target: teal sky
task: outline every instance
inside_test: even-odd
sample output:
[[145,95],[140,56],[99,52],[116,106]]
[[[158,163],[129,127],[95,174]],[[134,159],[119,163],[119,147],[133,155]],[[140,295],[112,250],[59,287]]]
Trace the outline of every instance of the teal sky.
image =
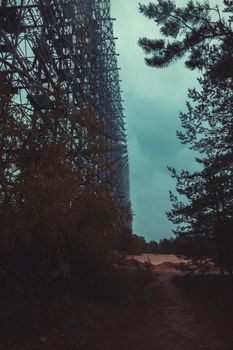
[[[119,38],[117,42],[117,52],[120,53],[119,59],[120,75],[123,93],[128,139],[130,170],[131,198],[135,215],[134,220],[134,233],[145,236],[149,240],[172,236],[172,226],[166,218],[165,211],[170,208],[169,195],[169,190],[175,187],[166,166],[170,165],[178,169],[194,169],[194,159],[192,154],[185,146],[180,144],[176,137],[176,129],[180,129],[179,112],[185,110],[185,102],[187,98],[187,89],[196,85],[196,74],[186,69],[183,62],[179,62],[166,69],[158,69],[147,67],[144,62],[144,55],[141,48],[136,44],[139,38],[145,36],[152,38],[159,35],[155,23],[149,20],[139,13],[138,6],[138,0],[112,0],[112,16],[117,19],[114,23],[115,36]],[[187,1],[178,0],[179,5],[184,5]],[[149,1],[142,0],[146,5]]]

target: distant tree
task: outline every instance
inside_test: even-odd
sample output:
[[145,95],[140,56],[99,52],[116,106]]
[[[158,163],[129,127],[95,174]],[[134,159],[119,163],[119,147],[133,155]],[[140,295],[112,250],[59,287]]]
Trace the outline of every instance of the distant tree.
[[[188,144],[190,148],[200,154],[195,160],[201,165],[202,169],[193,173],[183,170],[179,175],[175,169],[169,168],[177,184],[176,189],[180,196],[170,195],[173,207],[168,214],[169,219],[177,226],[174,233],[183,241],[183,254],[196,260],[210,259],[224,270],[231,274],[233,269],[233,232],[230,227],[233,223],[233,129],[232,106],[232,81],[228,80],[213,84],[206,75],[200,80],[201,88],[200,92],[193,89],[188,92],[191,103],[187,102],[188,112],[180,114],[183,130],[177,133],[182,143]],[[182,197],[186,198],[182,202]]]
[[153,240],[149,241],[146,245],[146,253],[149,253],[154,254],[158,253],[158,243],[156,241]]
[[146,241],[144,237],[135,235],[133,235],[131,239],[131,242],[129,246],[129,252],[132,254],[140,254],[144,253],[153,254],[176,254],[176,241],[174,237],[168,238],[163,238],[159,240],[159,242],[152,240],[148,242]]
[[208,2],[200,2],[188,1],[185,7],[177,7],[175,1],[169,0],[157,0],[157,3],[149,3],[149,5],[140,4],[139,10],[146,16],[154,21],[160,28],[160,32],[165,39],[149,39],[144,37],[139,40],[139,44],[150,57],[146,57],[146,63],[150,66],[160,68],[166,67],[184,56],[188,56],[185,63],[188,68],[193,69],[206,69],[210,72],[212,76],[220,78],[233,76],[233,50],[232,52],[233,42],[232,19],[233,5],[231,0],[223,0],[225,10],[221,11],[218,5],[212,7]]
[[133,254],[142,254],[146,252],[146,241],[144,237],[139,235],[133,234],[130,241],[128,249],[128,253]]
[[158,244],[158,250],[157,248],[158,253],[163,254],[173,254],[175,253],[174,248],[174,239],[172,236],[170,239],[166,238],[160,239],[159,243]]

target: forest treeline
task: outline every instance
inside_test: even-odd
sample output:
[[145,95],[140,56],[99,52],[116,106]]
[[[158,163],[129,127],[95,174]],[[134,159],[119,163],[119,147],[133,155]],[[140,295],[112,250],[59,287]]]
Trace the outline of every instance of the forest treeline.
[[180,252],[180,243],[177,239],[173,237],[169,238],[164,238],[157,241],[154,240],[146,241],[145,237],[143,236],[133,234],[130,240],[128,247],[128,253],[133,255],[150,254],[179,254]]
[[[132,255],[151,254],[171,254],[175,255],[180,256],[187,254],[187,243],[186,238],[177,235],[173,237],[167,238],[162,238],[158,241],[154,240],[147,241],[144,236],[133,234],[128,242],[127,252]],[[192,270],[195,270],[194,265]]]
[[185,7],[177,7],[175,1],[169,0],[158,0],[157,2],[146,5],[140,5],[140,11],[147,17],[155,22],[160,31],[161,37],[154,39],[142,38],[138,41],[146,54],[146,62],[150,67],[164,68],[184,57],[187,68],[199,71],[198,86],[189,90],[186,111],[180,113],[181,129],[176,132],[180,142],[192,150],[197,164],[197,170],[192,172],[184,169],[180,172],[169,166],[172,177],[176,180],[176,193],[170,192],[172,208],[167,214],[169,219],[175,226],[174,232],[179,244],[179,250],[182,255],[193,260],[198,266],[211,261],[221,269],[222,273],[233,274],[233,117],[232,113],[233,101],[233,37],[232,24],[233,2],[229,0],[224,0],[214,6],[208,2],[197,1],[188,1]]
[[94,275],[110,266],[113,252],[127,249],[127,244],[131,237],[130,223],[132,219],[130,204],[127,205],[112,195],[110,171],[108,142],[104,132],[104,118],[97,118],[95,111],[90,109],[73,110],[58,88],[58,97],[53,107],[46,111],[36,110],[29,118],[21,112],[20,107],[12,103],[11,87],[6,81],[3,73],[0,73],[0,210],[0,270],[1,290],[12,290],[19,287],[23,290],[30,286],[46,286],[74,282],[78,286],[94,280]]

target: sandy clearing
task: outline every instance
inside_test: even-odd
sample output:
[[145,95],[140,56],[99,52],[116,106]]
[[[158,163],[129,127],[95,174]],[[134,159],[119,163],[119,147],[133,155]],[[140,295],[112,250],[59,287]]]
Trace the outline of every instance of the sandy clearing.
[[133,258],[141,262],[144,262],[149,260],[154,266],[159,265],[165,262],[167,262],[177,264],[182,262],[186,262],[186,260],[180,258],[175,255],[169,254],[144,254],[140,255],[130,255],[129,258]]
[[149,260],[155,266],[154,270],[156,274],[155,283],[160,286],[165,302],[162,307],[158,323],[158,315],[155,315],[152,304],[148,312],[147,320],[139,325],[138,329],[134,329],[132,333],[122,334],[116,347],[113,347],[112,350],[118,349],[151,350],[229,350],[233,349],[224,342],[216,338],[214,334],[210,334],[208,329],[197,323],[195,317],[192,315],[191,306],[172,282],[171,277],[180,272],[176,269],[176,265],[182,262],[187,262],[183,259],[181,259],[174,255],[152,254],[144,254],[140,256],[131,256],[129,257],[137,260],[142,263]]

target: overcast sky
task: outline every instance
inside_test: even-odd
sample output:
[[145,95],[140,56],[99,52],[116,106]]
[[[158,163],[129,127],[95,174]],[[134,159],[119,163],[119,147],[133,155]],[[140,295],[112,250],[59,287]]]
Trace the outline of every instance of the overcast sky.
[[[138,6],[138,0],[112,0],[112,16],[116,18],[114,25],[114,32],[118,39],[116,44],[118,53],[120,53],[119,62],[123,93],[128,139],[130,171],[131,198],[135,215],[134,220],[134,233],[145,236],[148,240],[153,239],[157,240],[163,237],[170,237],[172,233],[172,224],[166,219],[165,211],[170,208],[169,195],[169,190],[174,188],[175,183],[170,177],[166,166],[170,165],[178,169],[182,168],[192,170],[194,166],[193,154],[184,146],[180,144],[176,137],[176,129],[180,129],[179,111],[184,111],[187,97],[187,89],[196,85],[196,74],[185,68],[183,61],[164,69],[151,68],[145,65],[143,51],[137,44],[139,38],[145,36],[153,38],[159,34],[154,22],[149,20],[139,13]],[[188,2],[184,0],[176,0],[180,6]],[[150,1],[141,0],[141,2],[146,4]]]

